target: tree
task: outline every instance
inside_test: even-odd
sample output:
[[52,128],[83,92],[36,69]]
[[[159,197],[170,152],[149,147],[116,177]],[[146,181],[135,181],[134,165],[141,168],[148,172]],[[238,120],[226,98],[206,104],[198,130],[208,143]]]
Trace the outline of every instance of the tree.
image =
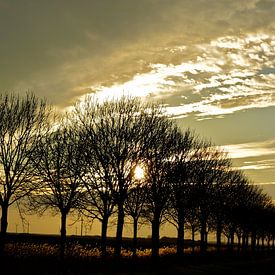
[[[251,245],[253,250],[255,248],[256,240],[256,234],[259,227],[266,232],[267,227],[262,227],[259,223],[259,217],[263,210],[269,207],[272,203],[270,198],[266,194],[262,192],[262,189],[252,184],[247,184],[243,189],[240,195],[240,199],[238,204],[235,209],[235,213],[234,218],[236,224],[237,224],[239,232],[239,247],[240,245],[240,238],[242,242],[242,249],[245,250],[248,248],[249,236],[251,236]],[[261,235],[264,236],[265,234]]]
[[68,120],[59,125],[57,129],[52,129],[52,131],[42,137],[36,144],[32,160],[32,165],[36,174],[37,178],[40,183],[39,189],[31,194],[30,201],[30,206],[33,211],[42,214],[49,209],[53,211],[53,213],[60,213],[61,219],[61,229],[60,256],[62,261],[64,258],[66,239],[66,220],[69,213],[73,210],[78,208],[81,199],[83,195],[83,191],[84,187],[81,179],[85,173],[83,159],[82,157],[83,145],[79,136],[72,125],[70,125]]
[[179,130],[172,121],[164,117],[159,117],[155,123],[153,128],[151,128],[151,134],[152,138],[148,144],[144,157],[146,170],[147,191],[148,191],[144,214],[146,219],[152,224],[152,257],[156,259],[159,255],[159,231],[161,223],[164,221],[164,215],[167,210],[169,205],[170,189],[170,184],[168,179],[170,168],[172,167],[173,159],[177,153],[177,142],[182,133]]
[[86,143],[85,144],[86,150],[83,150],[83,154],[85,159],[86,173],[82,179],[85,189],[81,202],[80,209],[82,213],[90,218],[99,220],[101,223],[101,250],[102,256],[104,259],[107,255],[107,235],[108,223],[109,219],[114,212],[116,203],[113,195],[112,188],[113,181],[112,176],[112,171],[109,163],[103,160],[100,162],[95,159],[92,147],[89,146],[89,139],[85,139]]
[[208,226],[211,210],[215,202],[215,198],[213,197],[214,191],[223,181],[224,172],[231,168],[231,162],[226,153],[220,150],[215,147],[211,143],[206,141],[202,141],[200,145],[200,149],[196,154],[196,158],[193,166],[195,170],[192,174],[193,187],[195,191],[197,196],[196,201],[199,212],[200,226],[201,242],[200,246],[201,248],[201,252],[205,252],[207,247],[207,238],[208,230],[210,226]]
[[[170,186],[170,205],[167,212],[168,216],[168,221],[176,227],[178,232],[177,243],[177,254],[179,255],[183,254],[184,244],[184,225],[188,216],[188,213],[192,210],[196,208],[193,202],[196,200],[196,195],[193,191],[193,183],[192,181],[193,177],[192,173],[196,172],[193,166],[196,162],[197,154],[200,149],[200,143],[195,135],[189,130],[186,130],[182,135],[179,135],[177,144],[176,153],[171,164],[170,168],[168,172],[168,179]],[[192,217],[189,215],[190,219]]]
[[44,100],[39,100],[32,94],[27,94],[22,97],[12,94],[0,95],[0,203],[2,211],[1,222],[0,251],[3,254],[5,240],[8,224],[8,210],[11,205],[30,194],[31,191],[37,188],[37,184],[30,161],[32,157],[35,146],[40,139],[45,130],[45,126],[49,116],[49,110]]
[[[228,238],[228,244],[230,249],[233,249],[234,241],[234,237],[237,232],[238,234],[238,223],[236,218],[238,217],[238,212],[242,203],[245,198],[246,191],[249,184],[248,180],[241,171],[232,169],[228,171],[227,180],[223,187],[221,191],[223,197],[220,197],[219,201],[216,205],[215,209],[211,215],[216,215],[217,211],[217,217],[213,218],[217,220],[223,219],[223,232]],[[217,244],[219,247],[218,233],[217,235]],[[218,208],[221,207],[221,209]]]
[[[199,231],[200,227],[199,216],[199,210],[196,204],[193,204],[191,203],[188,208],[186,214],[185,218],[186,220],[186,229],[190,230],[191,231],[192,249],[193,254],[195,250],[195,233]],[[191,191],[190,197],[192,198],[192,193]],[[193,189],[191,188],[190,188],[191,190]]]
[[100,103],[90,96],[76,106],[75,112],[89,140],[89,149],[93,152],[95,159],[103,167],[108,166],[108,172],[111,178],[108,178],[110,191],[116,204],[117,212],[117,226],[115,252],[116,257],[120,257],[124,222],[124,206],[129,191],[133,185],[133,177],[135,169],[142,158],[147,147],[147,141],[150,137],[152,126],[160,113],[158,108],[153,109],[147,104],[143,104],[139,99],[123,97],[122,99]]
[[133,219],[133,255],[134,259],[136,257],[137,247],[137,241],[138,223],[143,214],[145,204],[147,197],[147,193],[148,191],[146,187],[141,183],[137,183],[137,185],[131,189],[126,201],[125,206],[125,213]]

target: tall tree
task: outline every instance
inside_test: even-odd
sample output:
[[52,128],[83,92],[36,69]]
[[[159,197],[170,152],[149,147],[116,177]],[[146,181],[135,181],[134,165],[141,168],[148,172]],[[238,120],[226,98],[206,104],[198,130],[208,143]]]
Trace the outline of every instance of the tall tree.
[[102,167],[108,166],[111,177],[109,187],[116,203],[117,213],[117,226],[115,252],[116,257],[120,257],[124,222],[124,206],[129,190],[133,184],[133,175],[136,167],[143,156],[144,149],[147,145],[146,139],[149,138],[153,123],[159,113],[158,109],[149,111],[150,106],[142,103],[139,99],[123,97],[122,99],[118,100],[99,102],[92,97],[87,97],[84,101],[79,103],[75,109],[78,119],[82,125],[84,130],[89,139],[90,148],[94,153],[96,161],[100,162]]
[[199,210],[200,222],[201,248],[201,252],[205,252],[207,247],[207,236],[209,227],[208,225],[211,212],[215,199],[213,196],[215,188],[217,188],[217,185],[221,184],[224,171],[231,167],[231,162],[226,153],[213,146],[210,142],[202,141],[200,148],[196,155],[196,159],[194,162],[194,167],[195,171],[196,172],[192,173],[193,178],[192,179],[194,186],[195,191],[197,195],[196,202]]
[[192,173],[195,173],[194,165],[196,162],[197,154],[201,148],[197,137],[189,129],[180,136],[178,138],[176,153],[171,164],[171,166],[168,172],[168,180],[170,184],[170,205],[167,212],[168,221],[176,227],[178,232],[177,243],[177,252],[179,255],[183,254],[184,242],[184,232],[185,230],[184,225],[189,213],[193,207],[193,202],[196,198],[196,194],[194,194],[193,190]]
[[83,183],[85,187],[84,195],[81,201],[80,210],[84,215],[94,220],[95,219],[101,222],[101,251],[103,259],[107,256],[107,232],[109,219],[114,212],[115,208],[116,202],[113,195],[113,190],[112,186],[114,181],[111,168],[108,162],[105,162],[102,158],[102,161],[97,161],[93,151],[93,147],[89,145],[89,139],[85,139],[85,150],[82,152],[85,159],[86,172],[82,179]]
[[153,137],[147,147],[147,149],[144,157],[146,165],[146,179],[148,187],[147,188],[148,192],[146,205],[144,214],[146,219],[152,224],[152,258],[157,258],[159,255],[159,232],[161,223],[164,222],[164,215],[167,210],[169,205],[170,189],[170,183],[168,179],[169,172],[173,162],[173,159],[177,153],[177,145],[178,137],[182,135],[179,130],[172,121],[164,117],[158,117],[158,118],[153,128],[151,128],[151,136]]
[[32,164],[34,168],[40,184],[39,190],[31,194],[30,201],[30,207],[34,212],[38,212],[42,214],[49,209],[53,211],[53,213],[59,213],[61,217],[61,228],[60,232],[61,236],[60,249],[60,256],[62,261],[64,258],[66,239],[66,220],[69,213],[73,210],[79,207],[80,201],[83,195],[83,191],[84,187],[81,180],[85,172],[83,168],[84,166],[82,155],[83,145],[79,136],[73,127],[69,125],[69,121],[65,121],[64,124],[59,125],[58,129],[54,129],[37,142],[32,160]]
[[2,211],[1,222],[0,249],[0,253],[3,253],[5,240],[8,224],[8,210],[11,205],[28,195],[33,190],[37,187],[33,171],[33,167],[29,164],[36,144],[41,139],[41,134],[45,131],[45,127],[50,113],[45,101],[37,99],[33,94],[26,94],[22,96],[11,94],[2,94],[0,97],[0,203]]

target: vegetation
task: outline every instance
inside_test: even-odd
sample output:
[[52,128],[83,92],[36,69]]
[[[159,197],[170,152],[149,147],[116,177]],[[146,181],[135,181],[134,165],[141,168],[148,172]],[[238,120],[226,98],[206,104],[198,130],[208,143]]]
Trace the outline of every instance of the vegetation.
[[42,133],[46,135],[45,128],[48,121],[49,113],[45,102],[37,99],[34,95],[28,94],[22,98],[18,96],[5,94],[0,96],[0,204],[2,212],[1,221],[0,248],[0,254],[3,254],[3,252],[8,224],[8,211],[9,207],[39,188],[38,183],[35,179],[35,175],[31,163],[31,159],[36,143],[40,140]]
[[[73,112],[48,123],[47,106],[29,94],[25,98],[1,96],[0,121],[0,160],[1,170],[0,185],[1,191],[0,202],[2,209],[1,232],[1,243],[3,249],[7,222],[7,207],[15,201],[25,199],[26,206],[33,212],[42,213],[49,208],[61,215],[61,232],[60,255],[63,260],[70,248],[66,247],[66,217],[70,211],[75,211],[92,219],[97,219],[102,223],[101,242],[101,256],[105,258],[110,254],[107,236],[109,217],[116,217],[117,227],[114,249],[114,257],[121,258],[125,215],[133,219],[134,235],[130,255],[136,256],[140,254],[137,248],[138,224],[144,222],[151,225],[151,256],[155,259],[159,257],[160,242],[159,231],[161,225],[168,222],[176,226],[178,233],[176,251],[179,256],[184,254],[186,246],[184,239],[186,230],[192,231],[192,241],[190,247],[195,252],[195,232],[200,234],[200,253],[206,253],[209,244],[208,237],[209,233],[216,233],[216,250],[220,252],[222,247],[221,238],[222,234],[227,237],[227,249],[243,251],[260,249],[260,244],[274,248],[275,232],[275,208],[270,198],[254,185],[239,171],[233,168],[227,154],[208,141],[199,137],[189,129],[182,131],[172,120],[165,116],[161,108],[154,105],[146,104],[135,98],[128,98],[100,103],[90,96],[76,106]],[[137,176],[138,169],[142,169],[142,177]]]

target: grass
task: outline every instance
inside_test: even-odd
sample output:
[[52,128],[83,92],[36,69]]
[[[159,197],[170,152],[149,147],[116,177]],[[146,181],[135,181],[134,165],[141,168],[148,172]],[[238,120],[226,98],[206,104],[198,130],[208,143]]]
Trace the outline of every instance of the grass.
[[[212,248],[205,255],[201,255],[197,252],[193,255],[190,249],[186,248],[184,257],[179,257],[175,254],[176,250],[172,239],[166,239],[162,240],[162,244],[166,245],[160,249],[160,258],[154,261],[150,258],[149,239],[140,240],[141,249],[138,250],[138,258],[133,260],[131,250],[129,249],[130,241],[126,239],[122,251],[122,258],[118,261],[114,259],[112,245],[108,249],[110,256],[103,261],[100,257],[100,251],[97,244],[98,238],[89,238],[85,242],[85,238],[77,238],[69,239],[69,244],[67,248],[65,263],[61,266],[58,255],[58,240],[55,236],[27,235],[9,236],[9,241],[6,246],[6,257],[4,262],[0,266],[0,275],[32,275],[36,274],[43,275],[53,275],[64,274],[64,266],[68,275],[113,274],[174,274],[178,273],[189,274],[262,274],[275,274],[275,251],[248,252],[246,253],[229,252],[225,250],[218,254]],[[112,239],[110,239],[108,244],[112,243]]]

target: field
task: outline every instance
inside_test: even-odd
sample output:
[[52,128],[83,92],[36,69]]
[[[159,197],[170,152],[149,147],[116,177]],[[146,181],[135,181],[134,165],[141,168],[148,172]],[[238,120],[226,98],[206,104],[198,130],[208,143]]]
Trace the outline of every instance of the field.
[[274,274],[275,266],[275,253],[272,251],[249,252],[240,254],[236,252],[232,253],[225,251],[217,254],[213,248],[209,250],[206,255],[200,255],[198,251],[193,254],[189,248],[186,248],[184,257],[178,258],[175,253],[174,239],[167,238],[161,240],[160,259],[153,261],[150,257],[150,241],[147,239],[139,239],[138,259],[131,258],[130,239],[125,239],[122,254],[122,258],[119,262],[112,257],[113,249],[112,250],[113,238],[108,240],[110,256],[104,260],[100,259],[99,241],[99,237],[68,237],[68,247],[64,264],[61,266],[58,255],[58,236],[27,235],[19,234],[17,235],[9,235],[8,242],[6,246],[6,258],[3,265],[1,263],[1,275],[13,275],[17,274],[30,275],[38,274],[45,275],[57,275],[63,273],[70,275],[99,274],[156,274],[160,273],[173,274],[177,273],[190,274]]

